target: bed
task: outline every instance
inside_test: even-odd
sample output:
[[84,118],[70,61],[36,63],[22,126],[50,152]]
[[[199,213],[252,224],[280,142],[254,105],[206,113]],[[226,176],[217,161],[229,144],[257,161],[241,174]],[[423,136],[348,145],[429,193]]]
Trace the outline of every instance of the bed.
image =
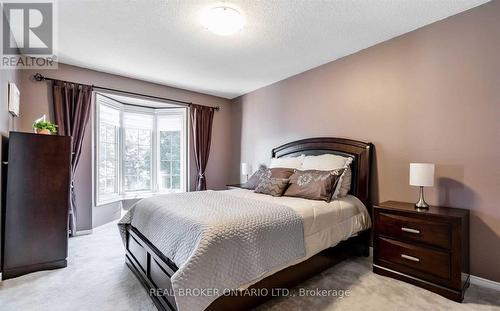
[[[272,289],[290,288],[320,272],[351,256],[368,256],[370,240],[370,223],[371,209],[369,188],[372,144],[343,138],[310,138],[289,143],[273,149],[271,156],[277,158],[307,155],[333,154],[351,157],[352,182],[349,195],[345,198],[327,203],[326,202],[284,197],[277,198],[256,193],[244,189],[221,191],[216,195],[231,200],[236,199],[242,202],[261,202],[262,205],[278,203],[293,210],[302,220],[305,253],[294,261],[268,269],[258,278],[247,284],[239,284],[238,288],[246,289],[257,295],[243,295],[232,291],[212,301],[206,310],[248,310],[269,299],[277,292]],[[159,310],[177,310],[176,299],[172,290],[173,274],[180,271],[176,264],[176,254],[169,254],[158,245],[161,240],[151,238],[151,234],[137,229],[135,225],[129,224],[123,226],[123,237],[126,250],[126,263],[147,290]],[[292,249],[295,244],[287,244]],[[216,275],[225,271],[217,271]],[[213,269],[224,269],[220,267]]]

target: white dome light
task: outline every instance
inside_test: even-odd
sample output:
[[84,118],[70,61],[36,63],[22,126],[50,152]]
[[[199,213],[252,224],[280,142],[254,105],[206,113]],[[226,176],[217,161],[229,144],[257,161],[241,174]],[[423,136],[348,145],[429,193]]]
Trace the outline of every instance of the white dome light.
[[201,21],[202,25],[212,32],[216,34],[225,36],[233,34],[241,30],[245,22],[243,16],[236,10],[232,8],[228,7],[216,7],[206,11],[201,14]]

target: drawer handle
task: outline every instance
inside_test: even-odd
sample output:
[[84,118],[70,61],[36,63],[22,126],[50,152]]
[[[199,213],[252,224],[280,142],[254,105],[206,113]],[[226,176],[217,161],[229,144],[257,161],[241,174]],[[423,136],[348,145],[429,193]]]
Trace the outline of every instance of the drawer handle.
[[403,227],[400,229],[405,232],[416,234],[420,234],[420,230],[413,229],[404,227]]
[[416,262],[420,262],[420,259],[416,257],[411,256],[403,254],[401,254],[401,256],[404,260],[405,259]]

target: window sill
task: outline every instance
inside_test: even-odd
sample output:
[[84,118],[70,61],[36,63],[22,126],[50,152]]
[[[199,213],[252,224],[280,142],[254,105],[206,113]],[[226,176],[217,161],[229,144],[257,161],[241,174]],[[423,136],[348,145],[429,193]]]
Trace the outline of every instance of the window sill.
[[113,203],[120,202],[124,200],[131,200],[147,198],[152,197],[159,195],[169,194],[174,193],[181,193],[186,191],[182,191],[180,190],[179,191],[175,191],[153,192],[145,192],[129,193],[107,199],[104,199],[96,203],[96,207],[107,205]]
[[108,205],[114,203],[123,201],[121,196],[115,196],[117,197],[103,199],[97,202],[96,202],[95,206],[98,207]]
[[162,193],[144,192],[146,193],[130,193],[122,195],[122,200],[127,200],[140,199],[152,197]]

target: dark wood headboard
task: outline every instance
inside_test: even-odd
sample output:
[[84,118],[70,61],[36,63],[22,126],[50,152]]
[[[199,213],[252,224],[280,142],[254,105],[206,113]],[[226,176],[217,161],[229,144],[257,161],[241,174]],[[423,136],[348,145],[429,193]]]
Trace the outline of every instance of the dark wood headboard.
[[370,180],[371,160],[373,144],[349,139],[328,137],[321,137],[319,138],[309,138],[291,142],[275,148],[272,151],[272,157],[286,157],[304,155],[334,154],[354,158],[351,165],[352,175],[352,181],[350,193],[358,198],[365,204],[369,211],[371,211],[370,194]]

